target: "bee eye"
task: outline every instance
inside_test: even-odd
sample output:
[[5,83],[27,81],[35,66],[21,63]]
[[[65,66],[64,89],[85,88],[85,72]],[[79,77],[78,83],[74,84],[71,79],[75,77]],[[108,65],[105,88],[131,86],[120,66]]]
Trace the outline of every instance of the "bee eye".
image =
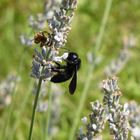
[[78,57],[78,55],[76,53],[70,52],[67,58],[68,61],[72,63],[77,61]]

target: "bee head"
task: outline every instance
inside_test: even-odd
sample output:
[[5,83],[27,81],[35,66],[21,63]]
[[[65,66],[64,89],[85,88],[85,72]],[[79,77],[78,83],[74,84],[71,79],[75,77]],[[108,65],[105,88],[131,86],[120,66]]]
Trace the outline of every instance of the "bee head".
[[76,65],[78,70],[80,68],[81,60],[79,58],[77,53],[71,52],[68,54],[67,61],[68,64]]

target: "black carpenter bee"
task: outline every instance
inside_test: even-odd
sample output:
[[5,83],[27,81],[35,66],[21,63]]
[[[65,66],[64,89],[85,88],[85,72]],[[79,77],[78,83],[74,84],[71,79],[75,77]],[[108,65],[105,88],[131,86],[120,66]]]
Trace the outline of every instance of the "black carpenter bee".
[[78,56],[78,54],[73,52],[69,52],[68,55],[68,57],[64,60],[66,63],[66,65],[60,65],[59,63],[55,62],[57,66],[52,68],[52,71],[57,73],[55,74],[57,75],[55,75],[51,78],[51,82],[58,83],[64,82],[70,79],[71,78],[72,78],[70,83],[69,86],[69,90],[70,94],[74,94],[75,90],[76,90],[77,82],[77,72],[79,69],[81,64],[81,60]]

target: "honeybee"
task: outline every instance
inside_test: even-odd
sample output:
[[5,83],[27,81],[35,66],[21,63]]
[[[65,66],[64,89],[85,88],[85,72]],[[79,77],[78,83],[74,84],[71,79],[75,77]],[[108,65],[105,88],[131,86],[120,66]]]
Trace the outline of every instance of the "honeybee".
[[43,32],[39,32],[35,34],[34,39],[34,43],[39,44],[40,42],[40,47],[44,47],[42,46],[46,45],[50,47],[54,44],[53,43],[54,34],[52,33],[50,33],[46,31],[41,31]]
[[[40,47],[42,47],[46,44],[47,40],[47,38],[48,32],[46,31],[41,31],[43,32],[39,32],[35,34],[34,39],[34,43],[39,44],[40,42]],[[47,33],[47,34],[46,36],[45,33]]]

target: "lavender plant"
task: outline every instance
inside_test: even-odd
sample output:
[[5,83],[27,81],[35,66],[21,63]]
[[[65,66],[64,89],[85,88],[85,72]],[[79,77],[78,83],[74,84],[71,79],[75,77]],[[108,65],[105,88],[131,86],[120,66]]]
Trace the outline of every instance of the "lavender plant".
[[139,140],[140,138],[140,106],[134,101],[132,101],[126,104],[127,106],[127,108],[129,112],[129,122],[130,126],[131,138],[133,140]]
[[60,2],[62,1],[53,0],[49,1],[51,0],[47,1],[47,0],[44,2],[43,11],[42,13],[39,13],[35,15],[30,15],[28,21],[29,26],[31,29],[31,33],[29,33],[29,35],[24,34],[20,35],[20,40],[23,45],[31,47],[29,46],[32,46],[34,44],[33,37],[30,37],[30,35],[32,32],[33,31],[38,31],[46,29],[48,26],[47,27],[48,20],[52,19],[56,10],[57,11],[59,10]]
[[92,83],[92,76],[97,64],[99,64],[100,58],[100,51],[103,46],[102,45],[103,38],[105,33],[105,29],[107,24],[108,18],[110,14],[111,6],[112,8],[112,2],[114,1],[110,0],[107,0],[106,3],[103,16],[101,22],[100,29],[99,27],[99,32],[97,36],[95,45],[96,46],[92,47],[92,51],[90,55],[90,52],[88,56],[90,65],[89,65],[87,73],[87,76],[85,80],[86,81],[82,92],[81,95],[81,99],[80,99],[78,107],[73,124],[71,131],[70,130],[69,140],[73,140],[75,137],[75,135],[80,118],[80,114],[81,114],[83,110],[82,110],[84,106],[86,100],[87,94],[88,96],[88,91],[90,87],[90,86]]
[[120,51],[118,57],[112,60],[110,64],[105,68],[105,74],[108,76],[115,75],[119,73],[124,67],[128,61],[129,59],[130,61],[131,55],[131,51],[130,49],[136,46],[137,40],[133,35],[127,35],[129,36],[124,36],[122,42],[123,40],[122,44],[123,42],[123,47]]
[[16,84],[20,79],[19,77],[13,74],[9,74],[6,79],[0,82],[0,110],[1,110],[7,106],[11,103],[11,98],[13,90],[14,89]]
[[[51,62],[55,61],[62,62],[64,58],[65,60],[67,56],[67,54],[61,55],[63,56],[58,57],[59,49],[65,45],[67,38],[68,32],[69,32],[71,28],[69,24],[73,16],[77,1],[75,0],[67,1],[63,0],[59,11],[55,11],[54,17],[53,18],[48,20],[48,24],[51,32],[46,34],[48,35],[46,37],[45,34],[41,32],[39,34],[37,33],[34,39],[37,44],[38,44],[39,42],[42,47],[40,53],[36,48],[35,51],[36,55],[34,56],[33,61],[32,72],[31,76],[35,77],[36,78],[40,78],[40,77],[44,80],[52,76],[51,67]],[[41,73],[41,70],[43,67],[43,71]]]
[[61,3],[61,1],[56,0],[52,0],[50,1],[46,0],[43,7],[44,7],[43,9],[43,13],[38,13],[38,14],[34,16],[35,15],[31,15],[29,18],[29,25],[32,29],[37,30],[42,30],[46,28],[47,24],[47,22],[48,20],[53,18],[55,11],[58,11]]
[[103,88],[104,94],[103,102],[101,104],[98,100],[92,103],[91,102],[92,112],[93,113],[89,114],[89,122],[86,116],[82,120],[86,126],[85,131],[81,128],[77,139],[80,140],[91,140],[95,139],[93,138],[99,135],[96,134],[100,134],[105,127],[105,125],[108,121],[111,136],[113,140],[126,140],[129,138],[128,135],[131,127],[133,123],[132,123],[134,119],[134,111],[136,114],[135,108],[132,104],[128,105],[129,104],[125,104],[123,105],[119,103],[120,98],[122,94],[119,87],[117,83],[117,78],[113,76],[109,79],[105,80],[104,79],[101,85],[102,90]]
[[68,32],[69,32],[71,28],[70,26],[70,22],[74,14],[74,10],[76,9],[77,1],[78,0],[62,0],[59,10],[55,10],[53,16],[50,18],[45,18],[47,19],[46,22],[47,22],[49,27],[49,31],[41,31],[36,34],[35,33],[34,40],[35,43],[40,45],[40,47],[38,50],[36,47],[35,51],[35,55],[33,56],[32,69],[31,76],[39,80],[35,96],[34,106],[32,116],[29,134],[28,140],[31,140],[33,127],[34,122],[35,112],[37,105],[40,89],[41,89],[42,81],[43,80],[45,81],[50,79],[53,75],[55,73],[51,70],[54,66],[54,59],[56,63],[57,62],[61,62],[68,57],[68,53],[64,53],[62,56],[58,56],[60,48],[64,47],[65,44],[67,39]]

